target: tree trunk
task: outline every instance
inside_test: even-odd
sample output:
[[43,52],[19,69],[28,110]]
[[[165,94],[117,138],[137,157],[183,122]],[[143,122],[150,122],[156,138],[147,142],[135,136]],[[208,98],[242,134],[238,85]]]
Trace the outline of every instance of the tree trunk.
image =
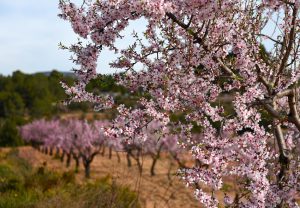
[[63,152],[60,158],[61,162],[65,161],[64,160],[65,152],[63,149]]
[[[127,157],[128,155],[127,161],[130,155],[137,163],[138,169],[140,174],[142,174],[142,165],[140,161],[140,154],[141,154],[140,150],[137,150],[136,156],[131,150],[128,150],[128,154]],[[131,166],[131,162],[130,164],[129,168]]]
[[59,154],[60,152],[58,147],[56,147],[55,157],[59,157]]
[[[276,119],[274,119],[273,122],[273,127],[278,148],[279,148],[279,158],[280,170],[277,176],[277,183],[279,187],[280,191],[284,189],[284,183],[285,183],[287,179],[287,175],[289,171],[289,167],[291,156],[290,158],[290,153],[287,147],[286,140],[285,142],[283,131],[280,123],[276,123]],[[292,109],[293,107],[291,102],[293,102],[293,98],[289,96],[288,98],[289,100],[290,111],[291,116],[293,114]],[[274,100],[273,105],[273,106],[276,111],[278,107],[275,101]],[[284,206],[282,202],[275,207],[277,208],[281,208]]]
[[171,187],[172,185],[172,181],[171,174],[172,168],[174,164],[173,163],[172,158],[170,158],[170,163],[167,174],[168,180]]
[[180,169],[181,168],[187,168],[187,166],[182,162],[180,160],[177,155],[178,154],[172,154],[173,159],[176,161]]
[[139,173],[142,174],[142,169],[143,171],[142,166],[140,162],[139,158],[139,156],[136,160],[137,162]]
[[128,153],[126,154],[127,162],[127,166],[129,167],[133,166],[132,165],[130,157],[130,154]]
[[86,178],[90,178],[90,165],[91,161],[87,160],[85,160],[83,161],[85,170],[85,176]]
[[138,169],[140,174],[142,174],[142,169],[143,171],[142,166],[142,165],[140,161],[140,157],[141,153],[139,149],[137,153],[137,154],[135,158],[135,159],[137,163]]
[[53,154],[53,147],[50,147],[49,154],[51,157]]
[[79,157],[74,157],[75,163],[75,173],[78,173],[79,171]]
[[119,164],[121,161],[119,153],[116,151],[116,154],[118,161]]
[[49,148],[45,147],[45,154],[48,154],[48,149]]
[[109,147],[109,159],[113,158],[112,157],[112,147]]
[[151,176],[154,176],[155,174],[155,166],[157,162],[158,158],[156,155],[155,157],[153,157],[151,168],[150,172]]
[[103,144],[103,148],[101,154],[103,157],[105,154],[105,146]]
[[71,154],[69,153],[67,154],[66,167],[70,167],[71,159]]
[[153,159],[150,172],[151,176],[154,176],[155,174],[155,168],[157,161],[160,157],[160,153],[162,148],[162,143],[159,148],[158,149],[158,150],[155,155],[152,155],[152,159]]

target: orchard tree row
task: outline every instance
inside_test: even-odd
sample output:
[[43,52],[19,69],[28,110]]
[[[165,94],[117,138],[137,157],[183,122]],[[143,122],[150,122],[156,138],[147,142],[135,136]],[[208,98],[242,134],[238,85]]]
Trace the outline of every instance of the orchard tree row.
[[85,177],[90,178],[91,164],[95,156],[99,154],[104,155],[105,149],[109,149],[109,158],[111,159],[113,149],[120,163],[120,152],[125,153],[128,167],[132,167],[132,159],[136,162],[140,174],[142,174],[143,168],[141,160],[146,155],[152,157],[152,164],[150,170],[150,175],[155,176],[155,167],[160,157],[162,152],[166,153],[164,157],[168,156],[179,163],[182,167],[185,163],[180,159],[182,151],[177,136],[168,131],[162,132],[160,124],[154,121],[147,124],[143,129],[143,138],[136,137],[134,143],[127,143],[129,137],[125,137],[121,140],[116,138],[108,133],[114,130],[113,123],[106,121],[95,121],[90,123],[85,120],[71,119],[73,120],[37,120],[21,127],[20,132],[26,143],[30,144],[35,148],[45,153],[59,158],[63,162],[66,157],[66,167],[69,167],[73,158],[75,165],[75,172],[78,172],[81,160],[85,169]]

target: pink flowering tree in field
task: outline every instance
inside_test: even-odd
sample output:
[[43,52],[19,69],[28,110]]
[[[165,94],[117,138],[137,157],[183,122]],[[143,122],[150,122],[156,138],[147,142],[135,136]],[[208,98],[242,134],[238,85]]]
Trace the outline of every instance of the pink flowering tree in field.
[[155,176],[155,169],[157,162],[158,161],[160,157],[162,152],[168,154],[179,163],[179,166],[183,166],[180,160],[179,154],[184,149],[180,147],[178,139],[178,135],[175,134],[175,135],[170,132],[170,128],[164,129],[161,122],[158,122],[154,120],[154,121],[150,122],[147,126],[143,128],[143,132],[145,133],[147,137],[143,143],[141,144],[141,148],[144,154],[150,155],[152,159],[152,163],[150,168],[150,172],[151,176]]
[[50,153],[52,148],[53,148],[54,144],[52,141],[53,131],[52,127],[54,126],[54,123],[49,122],[43,119],[40,120],[37,120],[30,123],[21,127],[20,130],[22,136],[25,141],[31,143],[35,148],[35,146],[42,147],[45,153],[48,154],[48,148]]
[[77,121],[79,120],[74,119],[70,119],[62,122],[63,124],[62,137],[60,146],[63,147],[64,147],[68,150],[69,154],[69,156],[67,153],[67,161],[71,159],[71,156],[74,160],[75,164],[75,171],[76,173],[79,171],[80,159],[81,157],[79,148],[77,148],[78,142],[77,140],[79,139],[78,136],[80,133],[80,129],[78,129],[78,128],[80,124],[77,123],[81,123]]
[[[74,127],[74,131],[73,136],[74,134],[73,146],[75,151],[77,151],[82,159],[83,164],[85,169],[85,177],[88,178],[90,177],[90,166],[95,156],[100,153],[101,148],[104,144],[106,138],[102,132],[101,129],[97,128],[94,124],[91,124],[86,121],[78,120],[73,120],[74,124],[72,126]],[[99,127],[99,123],[98,121],[97,127]]]
[[[40,148],[40,146],[43,145],[43,141],[40,133],[37,127],[38,125],[38,121],[34,121],[36,122],[29,123],[21,127],[20,128],[20,134],[25,142],[30,144],[35,148],[41,149]],[[37,130],[34,130],[35,129]]]
[[144,143],[143,141],[143,146],[142,144],[144,154],[150,155],[152,159],[152,163],[150,168],[150,172],[151,176],[154,176],[155,174],[155,167],[162,151],[163,147],[163,140],[166,135],[162,134],[164,133],[160,131],[162,127],[161,127],[160,123],[152,122],[150,122],[144,130],[144,131],[147,135],[147,138]]
[[[43,120],[37,120],[21,127],[20,131],[23,138],[26,142],[36,144],[42,146],[48,150],[48,148],[58,148],[62,150],[62,154],[61,157],[67,156],[66,165],[68,167],[70,166],[71,158],[75,159],[75,170],[77,173],[79,166],[79,161],[81,157],[85,170],[85,175],[88,179],[90,176],[90,165],[94,158],[100,151],[101,147],[107,143],[107,138],[104,132],[104,128],[106,128],[111,124],[107,121],[96,121],[93,123],[89,123],[86,121],[75,119],[61,121],[57,120],[52,120],[48,121],[41,119]],[[44,152],[47,153],[48,151]]]
[[94,122],[93,120],[93,124],[99,131],[99,135],[103,140],[103,148],[102,152],[103,156],[105,152],[105,148],[107,148],[108,146],[109,152],[109,159],[113,158],[112,157],[112,153],[113,149],[116,153],[116,157],[117,155],[118,162],[120,162],[120,157],[118,153],[118,151],[121,151],[122,149],[122,145],[121,145],[119,140],[114,139],[110,139],[106,136],[105,129],[107,129],[111,127],[111,122],[110,122],[106,120],[95,120]]
[[123,105],[120,105],[118,108],[119,115],[115,118],[110,128],[106,128],[106,135],[112,140],[120,140],[116,143],[122,144],[121,145],[127,154],[127,158],[128,166],[131,167],[131,162],[130,158],[133,158],[136,162],[140,173],[142,173],[142,167],[141,158],[143,154],[150,154],[153,159],[152,172],[154,175],[154,169],[155,165],[160,153],[161,149],[159,142],[160,138],[164,136],[164,134],[168,132],[168,129],[166,125],[169,121],[168,117],[163,113],[157,112],[154,107],[152,103],[147,103],[143,99],[140,104],[149,106],[147,109],[133,109],[127,108]]
[[45,146],[49,148],[49,155],[53,155],[53,150],[57,148],[60,140],[61,130],[60,121],[58,120],[52,120],[48,121],[45,121],[43,124],[43,129],[40,130],[43,134],[44,147]]
[[[62,154],[60,156],[60,160],[63,162],[66,155],[66,167],[68,167],[70,166],[72,157],[74,158],[74,137],[73,132],[74,132],[73,120],[61,120],[58,124],[57,129],[56,127],[55,132],[57,132],[57,142],[56,144],[58,148],[62,151]],[[79,165],[79,157],[77,162],[76,158],[75,161],[75,172],[77,172]]]
[[[86,84],[96,76],[97,61],[104,49],[111,50],[119,54],[119,58],[110,67],[126,70],[124,75],[116,77],[120,83],[133,91],[141,89],[151,95],[151,99],[143,100],[143,108],[132,111],[122,110],[131,114],[134,121],[126,128],[113,128],[109,133],[127,135],[127,143],[133,143],[133,138],[144,141],[145,135],[141,133],[134,137],[135,131],[149,122],[149,117],[160,120],[162,114],[167,117],[174,112],[185,113],[185,124],[178,127],[185,137],[183,142],[197,160],[203,165],[181,170],[182,176],[189,185],[197,184],[195,194],[198,200],[207,207],[216,207],[224,205],[228,207],[299,207],[295,199],[299,193],[299,141],[300,122],[299,113],[299,79],[300,29],[299,0],[263,0],[259,1],[223,0],[111,0],[83,1],[83,5],[76,5],[68,1],[60,1],[61,18],[70,21],[75,33],[85,40],[66,48],[75,54],[72,61],[80,67],[75,71],[78,79],[74,86],[63,85],[70,96],[70,101],[90,101],[95,103],[99,109],[113,107],[113,98],[94,94],[85,91]],[[136,41],[126,49],[120,50],[115,46],[115,41],[122,38],[121,33],[130,23],[139,19],[145,20],[146,30],[143,37],[134,34]],[[216,193],[221,189],[227,177],[235,177],[238,189],[234,194],[216,197]],[[193,142],[191,131],[195,124],[201,128],[202,141]]]

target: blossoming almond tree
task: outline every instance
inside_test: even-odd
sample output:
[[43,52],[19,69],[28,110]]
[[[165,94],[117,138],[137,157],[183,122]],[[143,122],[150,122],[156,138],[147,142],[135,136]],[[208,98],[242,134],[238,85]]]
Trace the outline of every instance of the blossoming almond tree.
[[[203,140],[190,144],[191,139],[186,139],[187,145],[195,158],[207,166],[203,168],[197,166],[182,171],[184,179],[190,184],[198,183],[195,193],[200,202],[207,207],[217,207],[224,203],[228,207],[297,207],[296,198],[299,193],[299,156],[297,148],[300,128],[299,109],[299,46],[300,31],[299,0],[251,0],[247,1],[237,0],[99,0],[96,1],[83,1],[82,5],[76,5],[69,1],[60,1],[61,18],[70,21],[75,32],[84,40],[67,48],[75,54],[73,61],[80,66],[76,71],[78,82],[73,86],[64,86],[72,101],[82,101],[86,100],[94,102],[101,108],[112,107],[114,99],[86,92],[85,85],[96,76],[97,61],[103,49],[113,50],[121,55],[110,67],[125,69],[125,76],[118,77],[119,83],[133,90],[142,89],[151,95],[151,100],[143,100],[144,108],[151,112],[152,117],[166,116],[173,112],[185,113],[185,123],[180,130],[191,137],[192,124],[200,126]],[[119,50],[115,45],[116,39],[122,38],[121,33],[132,21],[143,18],[148,26],[143,38],[135,34],[136,42],[124,50]],[[225,177],[229,176],[237,177],[238,189],[233,195],[225,195],[223,200],[215,195],[222,187]],[[143,126],[147,118],[142,115],[135,120],[136,126]],[[218,102],[226,96],[230,98],[231,111],[227,110],[224,102]],[[132,132],[121,132],[126,135]]]
[[20,128],[20,132],[23,138],[27,142],[33,142],[33,144],[43,145],[46,148],[50,147],[54,148],[57,147],[63,150],[63,155],[66,154],[67,156],[67,162],[66,164],[69,168],[71,160],[71,155],[75,160],[75,171],[78,171],[79,159],[82,158],[83,163],[85,170],[85,175],[88,179],[90,176],[90,166],[95,156],[99,153],[101,148],[106,142],[107,137],[104,134],[104,128],[111,124],[107,121],[96,121],[93,123],[88,123],[87,121],[75,119],[65,120],[67,121],[52,120],[48,121],[41,119],[25,125]]
[[[35,148],[36,148],[40,150],[40,146],[43,145],[43,138],[40,131],[39,130],[41,125],[39,124],[46,122],[43,120],[39,120],[41,121],[35,121],[26,125],[22,126],[19,130],[21,135],[25,142],[30,143]],[[32,130],[35,129],[35,131]]]
[[21,127],[20,129],[20,133],[25,141],[32,144],[34,147],[38,147],[42,146],[43,149],[44,147],[44,151],[47,155],[48,153],[48,149],[50,154],[51,154],[52,150],[56,145],[56,144],[58,137],[56,137],[57,130],[59,133],[58,122],[57,120],[49,121],[47,121],[43,119],[39,120],[37,120],[30,123]]
[[[74,146],[75,139],[73,131],[74,133],[75,126],[71,125],[75,123],[73,120],[67,121],[62,120],[59,122],[59,126],[55,129],[55,132],[57,132],[57,138],[59,139],[57,143],[56,144],[57,147],[62,150],[61,161],[63,162],[65,155],[66,157],[66,167],[68,167],[70,166],[72,155],[74,159],[74,155],[75,153]],[[75,172],[77,172],[79,164],[79,160],[76,160],[77,158],[75,157]]]
[[169,121],[169,120],[164,113],[156,112],[153,103],[147,103],[146,100],[141,100],[140,104],[149,106],[145,109],[135,109],[127,108],[123,105],[120,105],[117,109],[119,114],[114,120],[109,128],[106,128],[106,135],[117,144],[121,144],[121,145],[127,154],[127,158],[128,166],[131,167],[131,162],[130,158],[133,158],[136,162],[138,166],[140,174],[142,170],[141,156],[144,154],[148,154],[152,155],[154,164],[152,173],[154,173],[154,167],[161,149],[159,142],[159,137],[163,135],[169,131],[166,125]]
[[122,151],[122,146],[119,140],[111,139],[109,139],[106,135],[105,129],[106,129],[110,128],[111,124],[111,122],[104,120],[95,120],[93,123],[96,129],[97,128],[99,131],[99,135],[102,139],[103,137],[103,149],[101,153],[104,157],[105,149],[107,146],[109,149],[109,159],[113,158],[112,157],[112,151],[114,150],[116,153],[117,159],[119,163],[121,160],[120,156],[118,152],[118,151]]
[[101,147],[104,145],[105,141],[105,137],[103,133],[101,133],[101,129],[97,128],[94,124],[91,124],[86,121],[75,120],[76,122],[76,132],[77,138],[76,136],[74,147],[76,148],[79,153],[83,163],[85,170],[85,177],[88,178],[90,177],[90,167],[91,163],[96,155],[100,153]]

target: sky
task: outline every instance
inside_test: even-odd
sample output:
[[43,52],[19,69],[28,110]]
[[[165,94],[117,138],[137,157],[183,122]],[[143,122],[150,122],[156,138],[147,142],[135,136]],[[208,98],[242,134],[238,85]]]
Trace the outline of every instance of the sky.
[[[61,19],[56,15],[59,13],[58,6],[59,0],[0,0],[0,74],[6,75],[10,75],[13,71],[20,70],[27,73],[32,73],[40,71],[50,71],[54,69],[62,71],[70,71],[75,65],[69,60],[71,53],[66,50],[59,49],[58,44],[61,42],[66,45],[76,42],[78,36],[73,32],[69,23]],[[101,55],[97,70],[103,73],[111,73],[116,72],[109,69],[108,63],[116,57],[112,52],[106,52]],[[134,30],[141,33],[144,29],[145,22],[139,21],[130,26],[124,33],[130,34]],[[122,41],[118,41],[118,45],[122,48],[126,47],[133,40],[127,39],[123,39]],[[83,0],[71,0],[75,3],[80,4]]]
[[[73,32],[69,23],[61,19],[56,15],[59,13],[58,6],[59,0],[0,0],[0,74],[9,75],[16,70],[20,70],[27,73],[32,73],[40,71],[50,71],[54,69],[62,71],[69,71],[76,66],[69,59],[72,54],[68,51],[59,49],[58,44],[61,42],[66,45],[76,42],[78,36]],[[122,49],[134,41],[129,37],[133,30],[141,34],[145,29],[145,20],[140,20],[133,23],[122,33],[128,38],[117,41],[117,47]],[[97,71],[103,73],[113,73],[117,71],[110,69],[108,64],[118,56],[110,52],[103,52],[99,59]],[[71,0],[81,6],[82,0]],[[274,31],[270,25],[266,30]],[[267,48],[272,45],[267,43]]]

